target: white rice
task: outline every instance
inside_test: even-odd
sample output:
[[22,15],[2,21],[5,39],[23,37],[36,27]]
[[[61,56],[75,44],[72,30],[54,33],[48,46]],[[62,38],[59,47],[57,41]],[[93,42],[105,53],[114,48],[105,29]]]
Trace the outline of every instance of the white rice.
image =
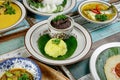
[[[34,6],[30,5],[30,6],[38,11],[43,12],[51,13],[55,11],[56,9],[57,11],[57,5],[59,5],[63,3],[63,0],[43,0],[42,2],[44,6],[43,8],[39,7],[40,8],[35,8]],[[62,6],[61,5],[61,7],[62,7]]]
[[48,4],[55,5],[53,4],[58,5],[62,4],[63,0],[43,0],[43,2],[42,0],[43,4]]

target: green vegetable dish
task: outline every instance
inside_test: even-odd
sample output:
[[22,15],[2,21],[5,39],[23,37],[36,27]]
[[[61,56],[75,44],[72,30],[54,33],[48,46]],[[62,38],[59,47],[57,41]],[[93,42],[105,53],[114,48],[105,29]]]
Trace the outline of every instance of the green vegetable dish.
[[4,73],[2,77],[1,76],[0,80],[34,80],[32,74],[31,74],[27,71],[24,69],[12,69]]
[[56,60],[63,60],[70,57],[74,52],[76,50],[77,46],[77,41],[75,37],[73,36],[71,36],[67,39],[62,40],[62,39],[55,38],[51,38],[48,34],[45,34],[41,36],[38,41],[38,47],[40,51],[45,57]]
[[96,2],[90,2],[92,3],[88,3],[82,6],[81,10],[83,15],[87,18],[91,20],[101,22],[113,19],[117,14],[117,10],[116,9],[113,5],[109,6],[105,4]]
[[63,11],[66,4],[67,4],[67,0],[28,0],[28,2],[31,8],[35,9],[35,10],[45,13],[43,12],[48,13],[55,13]]

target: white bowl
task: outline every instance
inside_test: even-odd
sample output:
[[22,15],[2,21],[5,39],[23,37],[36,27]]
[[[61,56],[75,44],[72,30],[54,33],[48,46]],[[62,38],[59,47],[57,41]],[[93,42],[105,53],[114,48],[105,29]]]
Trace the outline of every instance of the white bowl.
[[[22,14],[21,12],[21,17],[20,18],[16,23],[12,25],[7,28],[3,29],[0,30],[0,33],[8,30],[11,29],[16,26],[21,22],[23,22],[21,21],[25,18],[26,14],[26,9],[25,8],[19,1],[16,0],[12,2],[15,3],[18,7],[19,5],[19,9],[20,7]],[[8,22],[9,22],[9,21],[8,20]]]
[[87,4],[95,2],[104,4],[110,6],[111,6],[111,4],[104,1],[98,0],[88,0],[86,1],[85,1],[79,4],[78,9],[79,14],[85,19],[90,22],[98,24],[106,24],[114,21],[118,16],[118,11],[116,7],[114,6],[116,9],[117,13],[116,14],[112,19],[104,21],[95,21],[87,18],[87,17],[82,14],[82,9],[81,11],[82,6],[83,6]]
[[29,2],[28,4],[28,0],[23,0],[23,3],[28,10],[36,14],[46,16],[50,16],[56,14],[65,14],[71,11],[74,7],[76,3],[76,0],[67,0],[67,2],[66,6],[65,6],[63,11],[61,12],[55,13],[51,13],[41,12],[34,9],[30,7]]
[[71,24],[68,28],[62,29],[58,29],[54,27],[51,25],[51,21],[57,16],[59,15],[52,15],[54,16],[50,16],[48,19],[49,33],[51,37],[58,38],[66,39],[67,38],[70,36],[74,26],[74,21],[70,16],[66,15],[64,16],[67,16],[69,19],[71,23]]
[[[110,42],[112,43],[108,43],[101,46],[94,51],[90,59],[90,71],[94,79],[95,80],[107,80],[106,77],[104,70],[104,67],[106,60],[112,56],[116,55],[120,55],[120,42]],[[115,48],[118,52],[117,53],[115,52]],[[114,49],[114,51],[110,52],[112,51],[109,50]]]
[[87,54],[91,47],[92,43],[91,37],[87,30],[82,27],[82,26],[76,23],[74,23],[74,27],[71,33],[74,37],[75,35],[75,37],[77,41],[77,47],[75,51],[70,57],[63,60],[56,60],[48,58],[41,53],[41,52],[38,48],[38,40],[40,36],[44,34],[48,34],[49,32],[49,27],[47,23],[47,20],[44,21],[40,22],[39,22],[31,27],[28,31],[25,37],[25,44],[26,48],[34,58],[38,59],[38,60],[43,62],[47,64],[54,65],[65,65],[72,64],[79,61],[83,59],[83,57]]

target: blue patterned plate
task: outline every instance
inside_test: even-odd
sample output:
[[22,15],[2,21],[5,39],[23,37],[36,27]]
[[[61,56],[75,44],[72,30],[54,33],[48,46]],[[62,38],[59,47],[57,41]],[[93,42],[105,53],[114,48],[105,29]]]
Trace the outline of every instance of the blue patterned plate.
[[37,64],[36,64],[31,60],[27,58],[17,57],[15,58],[11,58],[4,61],[0,63],[0,77],[7,71],[11,69],[13,69],[17,68],[18,70],[18,68],[22,69],[26,69],[27,71],[33,75],[34,79],[35,80],[41,80],[41,72]]

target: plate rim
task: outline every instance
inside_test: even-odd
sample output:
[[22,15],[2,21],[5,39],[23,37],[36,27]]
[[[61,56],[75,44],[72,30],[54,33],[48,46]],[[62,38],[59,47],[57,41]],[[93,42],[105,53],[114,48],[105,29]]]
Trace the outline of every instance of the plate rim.
[[65,14],[72,10],[74,7],[76,3],[76,0],[71,0],[72,2],[71,3],[72,7],[71,5],[68,9],[61,12],[55,13],[43,13],[39,11],[37,11],[33,9],[28,5],[28,1],[27,0],[23,0],[23,3],[26,8],[33,13],[38,15],[49,16],[59,14]]
[[99,47],[95,50],[90,58],[89,65],[91,74],[95,80],[100,80],[100,78],[97,72],[96,67],[96,62],[98,57],[101,53],[107,49],[114,47],[120,47],[120,42],[110,42],[105,44],[104,44]]
[[[21,22],[23,21],[25,17],[27,12],[26,11],[25,6],[24,8],[23,4],[18,1],[11,1],[14,3],[21,9],[21,14],[22,12],[21,17],[16,23],[12,25],[7,28],[2,29],[1,28],[0,33],[8,30],[11,29],[16,26]],[[23,13],[24,13],[24,14],[23,15]]]
[[[38,59],[38,60],[51,65],[65,65],[72,64],[79,61],[88,53],[92,46],[92,39],[90,34],[87,30],[77,23],[74,24],[80,27],[77,27],[81,30],[86,39],[86,45],[82,53],[82,55],[78,56],[77,57],[72,59],[64,60],[54,61],[56,60],[48,61],[43,60],[45,59],[42,60],[37,57],[39,56],[33,56],[34,58]],[[40,25],[46,23],[47,21],[46,19],[45,21],[39,22],[31,27],[28,31],[25,36],[25,41],[24,39],[25,43],[25,46],[28,51],[31,55],[35,54],[37,55],[39,54],[35,53],[34,49],[33,51],[30,43],[31,42],[27,40],[30,40],[31,35],[35,28],[36,29],[38,27],[40,27]],[[34,52],[34,53],[30,53],[33,52]]]

